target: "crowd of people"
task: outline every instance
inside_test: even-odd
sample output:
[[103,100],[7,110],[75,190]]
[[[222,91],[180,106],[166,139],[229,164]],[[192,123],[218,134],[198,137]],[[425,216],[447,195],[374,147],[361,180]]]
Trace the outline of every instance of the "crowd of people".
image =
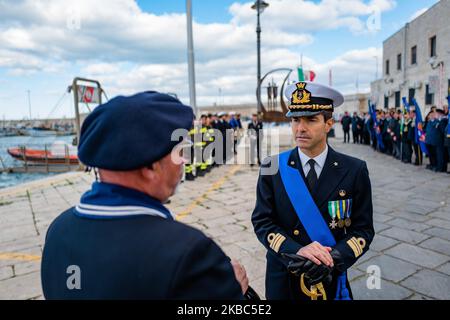
[[448,163],[450,159],[450,152],[449,115],[448,106],[445,106],[443,110],[433,106],[422,122],[416,121],[416,113],[413,107],[407,113],[401,110],[389,109],[388,111],[380,110],[375,110],[376,118],[375,122],[371,113],[363,113],[358,115],[355,111],[351,117],[347,111],[340,120],[344,133],[344,143],[350,143],[350,130],[352,133],[353,139],[353,143],[360,144],[371,145],[373,149],[392,156],[396,159],[418,166],[423,165],[424,161],[424,155],[428,160],[426,166],[427,169],[437,172],[447,172]]
[[[237,154],[237,147],[241,138],[244,136],[244,128],[242,122],[247,120],[248,124],[246,128],[250,139],[250,157],[249,161],[250,165],[261,164],[259,143],[260,141],[260,132],[263,128],[262,122],[258,118],[258,114],[253,114],[251,119],[241,119],[241,114],[233,112],[220,112],[212,114],[202,114],[198,120],[194,120],[190,131],[189,132],[190,139],[193,143],[191,149],[190,160],[185,166],[185,180],[193,180],[199,176],[203,176],[209,172],[213,168],[227,163],[228,160]],[[215,146],[209,147],[213,142]]]

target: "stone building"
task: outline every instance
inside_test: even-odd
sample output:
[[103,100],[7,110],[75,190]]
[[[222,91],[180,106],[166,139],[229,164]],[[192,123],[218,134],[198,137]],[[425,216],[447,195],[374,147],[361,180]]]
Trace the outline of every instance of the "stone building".
[[431,107],[435,105],[441,108],[446,104],[446,98],[450,92],[450,0],[441,0],[421,15],[409,23],[383,42],[383,69],[382,78],[371,83],[371,100],[376,102],[378,108],[402,108],[402,97],[406,97],[410,101],[412,97],[416,99],[423,112],[427,112]]

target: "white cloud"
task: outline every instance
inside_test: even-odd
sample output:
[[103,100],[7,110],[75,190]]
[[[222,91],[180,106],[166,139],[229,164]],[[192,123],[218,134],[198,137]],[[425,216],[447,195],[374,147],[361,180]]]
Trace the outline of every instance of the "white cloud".
[[[11,75],[22,76],[32,73],[58,73],[70,78],[75,71],[81,76],[99,79],[110,97],[119,94],[127,94],[150,89],[165,92],[176,92],[187,104],[188,98],[186,55],[186,18],[184,14],[167,14],[159,15],[143,12],[133,0],[82,0],[75,2],[56,0],[37,1],[33,0],[0,1],[0,68],[5,69]],[[250,7],[253,2],[235,3],[229,7],[232,18],[229,23],[199,23],[194,21],[194,36],[198,103],[203,106],[217,102],[220,87],[225,103],[253,102],[256,84],[255,13]],[[300,47],[312,45],[315,31],[343,28],[359,34],[364,30],[367,18],[376,10],[381,13],[396,6],[394,0],[324,0],[320,2],[301,0],[271,0],[269,9],[262,14],[263,74],[270,69],[286,67],[295,68],[299,62]],[[303,56],[304,65],[317,73],[319,82],[328,83],[328,70],[332,67],[336,87],[352,93],[358,69],[361,91],[367,87],[375,72],[374,55],[382,56],[379,49],[370,48],[365,50],[348,52],[326,63],[319,63],[311,57]],[[280,83],[285,74],[273,74],[274,80]]]
[[410,22],[418,17],[427,11],[430,8],[423,8],[417,11],[409,18],[409,22]]
[[[355,32],[361,32],[367,18],[376,11],[380,13],[394,8],[396,4],[394,0],[373,0],[368,3],[360,0],[324,0],[320,2],[316,2],[303,0],[271,0],[267,10],[263,12],[261,20],[265,27],[284,30],[297,30],[301,32],[337,29],[341,27],[346,27]],[[255,13],[251,8],[252,2],[246,3],[234,3],[230,8],[230,12],[233,16],[233,23],[238,24],[249,24],[254,22]]]

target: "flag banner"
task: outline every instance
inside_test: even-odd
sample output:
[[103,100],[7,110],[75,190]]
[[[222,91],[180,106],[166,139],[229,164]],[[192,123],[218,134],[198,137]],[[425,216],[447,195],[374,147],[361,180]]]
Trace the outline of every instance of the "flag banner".
[[315,72],[310,70],[303,70],[302,66],[297,68],[298,74],[298,80],[301,81],[308,81],[312,82],[315,80],[316,76]]
[[425,133],[423,129],[423,120],[420,108],[415,98],[413,98],[412,101],[415,107],[416,116],[415,127],[415,143],[419,145],[423,153],[427,155],[429,155],[425,142]]
[[382,151],[386,148],[385,147],[382,138],[382,136],[379,122],[376,116],[376,110],[375,105],[372,105],[369,100],[369,111],[373,120],[374,120],[374,129],[377,140],[378,146],[381,152]]
[[304,72],[303,74],[303,69],[300,67],[297,68],[298,72],[298,80],[301,81],[305,81]]
[[98,88],[96,87],[92,87],[80,85],[78,85],[78,94],[79,102],[86,103],[100,103],[100,93]]

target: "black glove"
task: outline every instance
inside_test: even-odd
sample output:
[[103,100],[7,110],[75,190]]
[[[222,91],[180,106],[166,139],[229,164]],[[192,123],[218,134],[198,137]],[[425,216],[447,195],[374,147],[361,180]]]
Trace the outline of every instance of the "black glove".
[[244,298],[247,300],[258,301],[256,300],[261,300],[259,296],[253,288],[249,286],[245,294],[244,293]]
[[318,265],[306,258],[295,254],[282,254],[283,257],[289,260],[288,267],[288,271],[292,273],[297,276],[301,276],[301,274],[305,273],[305,279],[309,285],[314,285],[324,281],[324,282],[329,283],[331,280],[331,274],[333,270],[333,267],[329,267],[322,263],[323,264]]
[[334,247],[330,253],[330,254],[333,259],[334,265],[334,269],[341,273],[345,271],[345,267],[343,259],[341,253],[336,249]]

